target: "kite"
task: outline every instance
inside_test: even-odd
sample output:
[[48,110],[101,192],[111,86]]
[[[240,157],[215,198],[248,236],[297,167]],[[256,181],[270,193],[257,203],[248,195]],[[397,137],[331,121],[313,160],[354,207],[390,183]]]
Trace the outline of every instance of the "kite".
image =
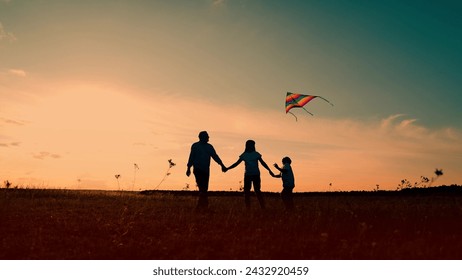
[[333,104],[326,99],[320,96],[309,95],[305,95],[296,93],[287,92],[285,104],[286,112],[286,114],[289,113],[291,114],[298,120],[296,116],[291,112],[289,112],[292,108],[296,107],[300,107],[301,108],[311,115],[313,115],[311,112],[307,111],[304,107],[306,104],[312,100],[317,97],[322,99],[327,102],[333,106]]

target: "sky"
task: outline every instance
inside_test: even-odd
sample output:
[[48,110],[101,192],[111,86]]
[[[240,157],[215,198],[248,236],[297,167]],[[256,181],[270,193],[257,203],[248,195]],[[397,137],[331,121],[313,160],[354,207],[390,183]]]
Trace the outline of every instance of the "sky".
[[[246,140],[253,139],[265,162],[272,166],[288,155],[291,159],[298,191],[396,190],[404,178],[413,183],[421,181],[421,177],[436,178],[435,169],[443,169],[443,174],[432,185],[462,183],[462,35],[462,4],[458,1],[306,1],[242,0],[106,1],[0,0],[0,179],[22,187],[123,190],[166,189],[195,189],[194,178],[184,175],[191,145],[198,140],[198,132],[208,130],[211,143],[227,167],[235,162],[244,150]],[[239,190],[243,179],[244,165],[222,174],[219,164],[211,163],[210,190]],[[331,101],[334,106],[316,98],[305,106],[312,116],[299,108],[291,110],[297,117],[285,113],[284,103],[286,92],[319,95]],[[280,191],[282,184],[261,167],[263,191]],[[177,165],[170,168],[169,159]]]

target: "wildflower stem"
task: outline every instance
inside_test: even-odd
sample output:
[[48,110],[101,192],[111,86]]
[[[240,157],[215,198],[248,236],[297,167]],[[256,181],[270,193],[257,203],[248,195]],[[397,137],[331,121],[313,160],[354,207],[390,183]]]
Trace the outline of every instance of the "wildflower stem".
[[157,186],[156,185],[155,190],[157,190],[159,186],[163,183],[170,174],[170,169],[176,165],[172,160],[173,159],[169,159],[168,162],[169,162],[169,166],[164,176]]

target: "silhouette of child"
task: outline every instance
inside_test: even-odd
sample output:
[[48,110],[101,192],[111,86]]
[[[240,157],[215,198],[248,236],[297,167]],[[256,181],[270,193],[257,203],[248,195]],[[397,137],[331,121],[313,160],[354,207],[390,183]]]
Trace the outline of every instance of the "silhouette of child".
[[244,186],[244,190],[245,202],[247,208],[250,208],[250,192],[252,184],[253,184],[254,191],[257,197],[261,207],[263,210],[265,207],[265,203],[261,191],[261,183],[260,172],[258,162],[265,168],[269,171],[271,175],[275,175],[274,174],[262,158],[262,155],[256,151],[255,145],[255,141],[249,139],[246,143],[245,150],[239,157],[237,161],[226,169],[227,170],[237,167],[243,160],[245,163]]
[[283,189],[281,193],[281,197],[284,204],[286,210],[291,210],[294,208],[293,199],[293,190],[295,186],[295,181],[293,172],[291,166],[291,160],[289,157],[285,157],[281,160],[283,165],[281,169],[276,162],[274,165],[275,168],[280,171],[280,175],[272,175],[273,177],[278,178],[282,178],[283,185]]

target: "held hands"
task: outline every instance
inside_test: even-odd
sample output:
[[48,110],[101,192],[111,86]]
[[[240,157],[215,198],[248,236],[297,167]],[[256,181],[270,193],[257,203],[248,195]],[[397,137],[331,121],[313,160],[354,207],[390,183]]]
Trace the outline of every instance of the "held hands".
[[[186,172],[186,176],[190,177],[189,176],[191,175],[191,172],[190,167],[188,167]],[[222,172],[227,172],[229,169],[224,165],[220,166],[222,167]]]
[[[276,174],[273,173],[273,171],[269,170],[271,177],[276,178],[281,178],[281,174],[276,175]],[[276,166],[274,167],[278,168]],[[278,164],[274,164],[276,165]]]
[[280,172],[283,172],[283,169],[279,167],[277,163],[276,162],[273,166]]

